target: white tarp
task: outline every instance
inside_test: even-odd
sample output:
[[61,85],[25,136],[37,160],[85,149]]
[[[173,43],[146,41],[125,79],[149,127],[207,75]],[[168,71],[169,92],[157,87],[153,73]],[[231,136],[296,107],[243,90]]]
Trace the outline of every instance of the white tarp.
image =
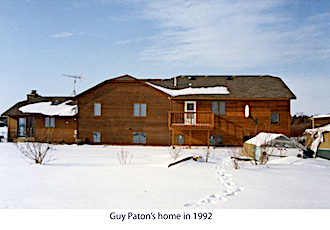
[[279,139],[277,138],[281,137],[289,142],[292,141],[292,140],[287,137],[286,136],[282,134],[278,134],[270,133],[261,132],[256,136],[252,138],[247,141],[246,142],[246,143],[255,145],[256,146],[260,146],[258,147],[265,145],[269,146],[273,144],[274,140]]
[[227,88],[228,87],[220,86],[211,87],[193,88],[190,87],[188,88],[174,90],[172,89],[168,89],[160,86],[157,86],[148,82],[145,82],[149,85],[171,96],[193,95],[208,94],[228,94],[230,93]]
[[54,105],[51,101],[47,102],[40,102],[20,107],[22,108],[17,109],[23,113],[36,113],[45,115],[50,116],[73,116],[77,114],[78,110],[78,109],[77,105],[68,105],[73,101],[69,100],[64,102],[60,104]]

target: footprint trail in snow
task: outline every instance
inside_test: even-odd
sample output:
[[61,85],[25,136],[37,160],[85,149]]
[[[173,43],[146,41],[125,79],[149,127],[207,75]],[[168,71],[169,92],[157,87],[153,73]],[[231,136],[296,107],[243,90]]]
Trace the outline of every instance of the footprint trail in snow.
[[211,203],[215,204],[219,202],[226,201],[227,201],[229,197],[237,195],[240,192],[244,190],[244,188],[240,187],[237,186],[232,180],[232,176],[231,174],[227,174],[224,168],[225,164],[227,166],[230,161],[230,159],[223,159],[221,160],[220,160],[219,164],[216,169],[217,169],[218,178],[217,180],[224,188],[225,186],[225,190],[215,194],[211,194],[195,203],[189,203],[184,205],[185,207],[198,206],[202,204]]

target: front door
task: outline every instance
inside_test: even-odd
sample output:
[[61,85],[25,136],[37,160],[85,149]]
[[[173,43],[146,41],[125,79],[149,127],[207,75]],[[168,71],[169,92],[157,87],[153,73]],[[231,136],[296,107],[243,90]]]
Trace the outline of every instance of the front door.
[[185,125],[196,125],[196,101],[185,101],[185,108],[184,113],[185,111],[184,117],[185,121]]

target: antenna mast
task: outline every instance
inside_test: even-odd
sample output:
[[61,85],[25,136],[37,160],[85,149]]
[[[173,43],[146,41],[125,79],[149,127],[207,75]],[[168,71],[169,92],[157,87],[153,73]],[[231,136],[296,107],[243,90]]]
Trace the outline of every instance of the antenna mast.
[[81,79],[85,79],[87,78],[83,78],[82,75],[82,73],[80,76],[76,76],[70,75],[62,74],[62,76],[66,76],[69,77],[74,78],[74,87],[73,91],[70,96],[76,96],[75,86],[76,82],[76,79],[80,79],[81,82]]

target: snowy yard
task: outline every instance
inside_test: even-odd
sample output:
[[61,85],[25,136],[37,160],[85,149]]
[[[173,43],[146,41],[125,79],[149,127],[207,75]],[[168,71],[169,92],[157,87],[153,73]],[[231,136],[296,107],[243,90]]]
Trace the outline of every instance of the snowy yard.
[[[240,170],[235,170],[230,159],[231,148],[218,148],[211,151],[211,158],[209,163],[190,160],[168,168],[168,165],[174,161],[170,156],[168,147],[114,146],[96,146],[56,145],[54,153],[56,160],[44,165],[29,164],[24,160],[16,147],[11,143],[0,143],[0,209],[185,209],[262,208],[317,209],[330,208],[330,161],[322,159],[304,159],[293,157],[271,159],[265,166],[254,166],[247,162]],[[205,148],[182,149],[183,155],[178,158],[193,155],[200,155],[205,156]],[[130,164],[120,164],[117,155],[122,149],[132,155],[132,160]]]

